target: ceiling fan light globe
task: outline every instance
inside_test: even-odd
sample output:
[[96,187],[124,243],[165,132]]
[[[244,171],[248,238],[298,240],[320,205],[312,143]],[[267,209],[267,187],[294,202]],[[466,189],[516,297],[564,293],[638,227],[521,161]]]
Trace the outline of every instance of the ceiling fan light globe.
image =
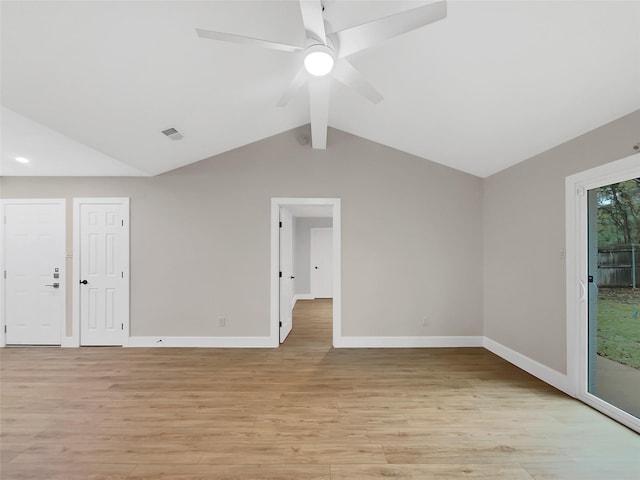
[[304,63],[306,69],[311,75],[318,76],[324,76],[332,71],[334,64],[334,59],[330,54],[324,51],[314,51],[309,53],[305,56]]

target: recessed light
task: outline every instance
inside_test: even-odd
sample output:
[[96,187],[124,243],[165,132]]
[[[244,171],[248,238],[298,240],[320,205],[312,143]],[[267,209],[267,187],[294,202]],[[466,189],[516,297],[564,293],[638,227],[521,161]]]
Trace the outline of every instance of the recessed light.
[[20,163],[26,164],[30,162],[29,161],[27,158],[23,157],[16,157],[15,160]]

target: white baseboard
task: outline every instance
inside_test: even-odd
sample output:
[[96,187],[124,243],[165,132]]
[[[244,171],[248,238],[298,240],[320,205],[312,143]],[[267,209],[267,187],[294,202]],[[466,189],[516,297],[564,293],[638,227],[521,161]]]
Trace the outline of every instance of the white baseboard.
[[313,300],[316,298],[311,294],[295,294],[293,298],[293,306],[295,306],[295,303],[299,300]]
[[273,348],[279,346],[273,342],[272,337],[194,337],[172,336],[134,336],[128,338],[125,347],[185,347],[208,348]]
[[571,393],[567,375],[559,372],[511,349],[487,337],[484,337],[484,347],[488,350],[504,359],[548,384],[570,395]]
[[424,348],[453,347],[483,347],[483,336],[425,336],[371,337],[352,337],[344,336],[335,339],[334,347],[339,348]]
[[[336,339],[334,347],[339,348],[423,348],[464,347],[483,347],[541,380],[566,393],[572,395],[567,375],[559,372],[511,349],[487,337],[477,336],[437,336],[355,337],[342,336]],[[270,337],[197,337],[175,336],[132,336],[125,340],[125,347],[186,347],[209,348],[274,348],[278,346],[277,341]],[[78,347],[78,341],[76,337],[62,337],[61,347]],[[299,295],[297,299],[308,299]]]

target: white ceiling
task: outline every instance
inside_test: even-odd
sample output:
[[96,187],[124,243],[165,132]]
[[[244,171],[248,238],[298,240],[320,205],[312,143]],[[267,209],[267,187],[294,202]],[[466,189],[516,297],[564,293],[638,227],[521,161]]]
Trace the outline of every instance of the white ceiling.
[[[2,142],[0,175],[155,175],[309,123],[308,95],[301,90],[284,109],[275,105],[298,69],[301,59],[293,54],[199,39],[193,29],[197,27],[302,45],[305,35],[297,1],[235,1],[111,2],[1,1],[1,64]],[[330,126],[481,177],[487,176],[640,108],[640,1],[448,1],[448,18],[348,58],[382,94],[385,100],[374,106],[334,80],[329,111]],[[334,31],[429,2],[327,0],[325,16]],[[167,139],[159,131],[174,126],[185,136],[180,142]],[[27,167],[14,161],[18,154],[33,160]],[[329,134],[326,155],[332,152]]]

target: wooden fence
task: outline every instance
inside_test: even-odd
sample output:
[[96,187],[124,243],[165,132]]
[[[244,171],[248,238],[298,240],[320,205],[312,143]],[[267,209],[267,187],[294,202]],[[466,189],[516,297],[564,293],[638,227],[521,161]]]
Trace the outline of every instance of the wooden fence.
[[602,247],[598,249],[598,275],[597,282],[599,287],[610,287],[614,288],[629,287],[636,288],[640,282],[640,244],[631,244],[629,245],[620,245],[609,247]]

